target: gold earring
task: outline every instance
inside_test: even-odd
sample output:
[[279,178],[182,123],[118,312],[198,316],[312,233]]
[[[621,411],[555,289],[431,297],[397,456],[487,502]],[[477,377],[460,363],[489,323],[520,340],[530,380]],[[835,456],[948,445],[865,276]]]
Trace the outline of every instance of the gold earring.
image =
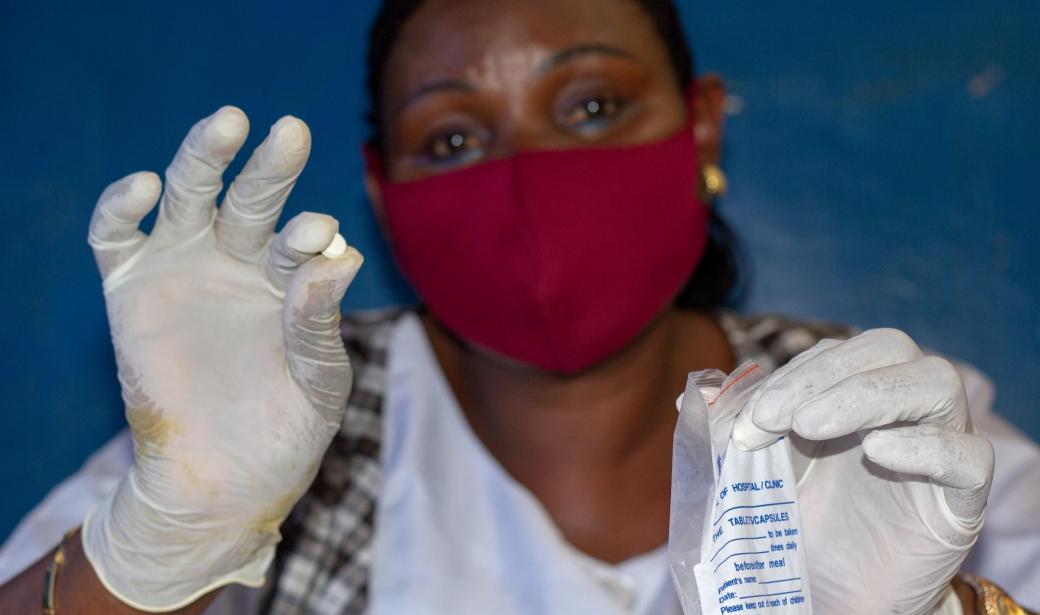
[[706,164],[701,167],[701,185],[702,197],[709,202],[722,196],[726,193],[728,186],[728,182],[726,176],[719,166],[712,164]]

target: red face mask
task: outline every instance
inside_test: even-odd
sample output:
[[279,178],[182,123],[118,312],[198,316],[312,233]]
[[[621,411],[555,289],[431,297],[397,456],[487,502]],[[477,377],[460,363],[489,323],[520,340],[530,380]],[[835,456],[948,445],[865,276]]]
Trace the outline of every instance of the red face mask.
[[709,209],[697,196],[697,154],[690,125],[663,141],[629,147],[530,151],[414,181],[397,183],[387,181],[371,148],[365,150],[369,168],[380,183],[396,261],[434,316],[462,339],[550,372],[574,373],[594,365],[622,349],[670,303],[697,266],[707,241]]

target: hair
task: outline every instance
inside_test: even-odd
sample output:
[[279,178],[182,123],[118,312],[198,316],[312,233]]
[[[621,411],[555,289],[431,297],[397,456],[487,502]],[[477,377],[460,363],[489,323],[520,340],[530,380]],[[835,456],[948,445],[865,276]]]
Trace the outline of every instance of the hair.
[[[738,237],[713,205],[710,214],[708,242],[698,265],[677,296],[676,303],[680,308],[707,311],[740,304],[746,295],[748,272],[747,259]],[[367,63],[367,87],[370,107],[367,117],[371,133],[371,140],[379,151],[384,151],[383,117],[381,100],[385,66],[404,24],[422,4],[422,0],[384,0],[370,30]],[[684,91],[695,75],[694,59],[681,24],[677,10],[672,0],[634,0],[646,11],[666,48],[680,91]]]

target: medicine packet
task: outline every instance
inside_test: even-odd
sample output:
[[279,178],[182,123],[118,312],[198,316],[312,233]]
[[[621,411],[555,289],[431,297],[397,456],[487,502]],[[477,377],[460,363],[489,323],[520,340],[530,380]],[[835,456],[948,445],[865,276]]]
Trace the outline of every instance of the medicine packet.
[[733,422],[769,375],[759,365],[749,361],[729,375],[717,370],[690,373],[685,392],[677,403],[681,412],[674,437],[671,514],[668,554],[674,584],[686,615],[718,615],[749,611],[760,614],[795,615],[812,614],[812,607],[804,536],[800,521],[796,484],[787,437],[757,451],[743,452],[732,445],[730,438]]

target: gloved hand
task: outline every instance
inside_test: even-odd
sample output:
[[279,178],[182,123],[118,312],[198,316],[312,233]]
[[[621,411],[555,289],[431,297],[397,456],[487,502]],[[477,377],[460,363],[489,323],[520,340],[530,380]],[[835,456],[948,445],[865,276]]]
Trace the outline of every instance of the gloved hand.
[[733,425],[732,439],[739,448],[750,451],[775,441],[778,435],[791,432],[803,527],[807,546],[814,608],[817,613],[915,614],[932,612],[981,529],[993,468],[993,446],[971,428],[964,388],[956,369],[947,360],[925,355],[909,337],[896,330],[878,328],[846,341],[825,340],[775,372],[750,400]]
[[338,223],[330,216],[303,213],[272,237],[278,216],[310,152],[310,133],[304,122],[288,116],[278,121],[230,187],[219,211],[214,207],[224,171],[247,137],[248,121],[241,109],[225,106],[193,127],[168,168],[157,223],[148,237],[137,226],[159,198],[161,183],[155,173],[135,173],[113,184],[100,196],[88,234],[101,274],[122,392],[135,446],[135,464],[113,494],[87,516],[82,533],[85,553],[108,591],[135,608],[148,611],[171,610],[190,603],[212,589],[232,582],[260,586],[280,537],[278,527],[315,476],[323,454],[341,423],[352,375],[339,331],[339,303],[363,260],[352,247],[333,259],[319,254],[336,238]]

